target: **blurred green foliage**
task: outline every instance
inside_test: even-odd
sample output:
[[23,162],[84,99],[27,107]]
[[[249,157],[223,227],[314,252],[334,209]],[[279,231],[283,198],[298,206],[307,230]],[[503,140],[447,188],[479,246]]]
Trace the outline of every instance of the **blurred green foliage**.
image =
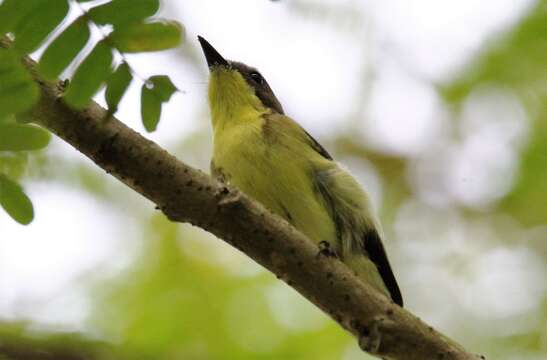
[[527,144],[522,151],[516,182],[511,191],[500,204],[500,210],[509,213],[525,225],[538,225],[547,223],[547,71],[545,71],[545,60],[547,56],[547,1],[542,0],[537,2],[526,17],[512,29],[490,42],[481,54],[469,65],[467,69],[454,83],[441,87],[441,92],[447,101],[456,105],[461,104],[474,88],[484,85],[489,85],[509,89],[515,93],[523,104],[532,123]]
[[[0,152],[28,151],[41,149],[47,145],[49,138],[42,130],[25,125],[5,124],[34,105],[39,98],[39,91],[28,70],[22,63],[22,57],[29,55],[45,43],[48,37],[53,37],[53,41],[46,45],[37,69],[44,78],[54,81],[82,54],[90,39],[90,26],[101,30],[102,25],[112,26],[112,34],[94,41],[93,48],[77,66],[63,100],[73,108],[83,108],[104,85],[108,82],[107,101],[111,113],[115,113],[118,105],[133,78],[133,72],[125,60],[124,53],[150,52],[178,47],[183,37],[182,26],[175,22],[151,22],[150,18],[159,10],[160,0],[121,0],[82,2],[92,4],[89,10],[73,1],[65,0],[5,0],[0,3],[0,35],[2,42],[0,49]],[[17,182],[19,178],[8,178],[11,166],[19,157],[10,157],[6,165],[1,164],[5,157],[0,153],[0,168],[8,168],[0,174],[0,204],[13,219],[22,224],[29,224],[34,217],[32,203]],[[143,121],[148,132],[155,130],[161,115],[161,104],[167,102],[176,89],[167,76],[154,76],[142,83],[143,94],[142,105]],[[61,31],[57,31],[67,21],[71,6],[79,10],[79,17]],[[119,65],[115,64],[115,54],[124,59]],[[158,77],[162,81],[156,85]]]
[[[477,276],[496,277],[495,269],[487,267],[486,257],[501,252],[512,254],[524,252],[528,259],[547,264],[547,106],[547,73],[544,68],[547,55],[547,0],[537,2],[518,23],[492,38],[452,83],[438,85],[438,89],[455,118],[474,91],[485,86],[511,91],[521,103],[530,122],[523,144],[518,149],[518,168],[514,182],[505,194],[486,209],[453,202],[441,209],[424,205],[411,180],[410,169],[416,164],[412,155],[390,154],[363,146],[350,131],[329,139],[338,158],[349,157],[359,159],[374,169],[383,186],[382,219],[390,238],[387,242],[405,286],[411,309],[440,308],[439,322],[451,330],[454,337],[472,350],[485,354],[488,359],[517,360],[538,360],[547,358],[547,296],[544,285],[546,273],[538,272],[528,279],[538,291],[521,294],[508,293],[499,303],[511,303],[513,297],[535,297],[533,304],[522,313],[496,316],[474,302],[476,295],[467,289]],[[112,279],[92,280],[93,304],[84,336],[93,337],[98,335],[117,345],[111,349],[119,359],[136,354],[138,359],[367,359],[371,358],[360,352],[350,336],[279,281],[240,254],[209,235],[190,226],[170,223],[126,189],[107,181],[101,171],[80,162],[45,153],[35,166],[44,170],[34,175],[36,179],[53,181],[87,191],[137,218],[143,237],[134,240],[139,256],[129,267]],[[210,134],[202,128],[185,139],[174,151],[186,161],[205,166]],[[150,102],[147,129],[153,130],[157,124],[157,110],[173,93],[174,87],[169,81],[147,91]],[[27,153],[0,153],[0,171],[16,178],[25,173],[22,164],[29,161]],[[296,13],[323,22],[331,13],[328,5],[297,2],[292,5]],[[109,105],[118,103],[126,87],[128,70],[112,83]],[[414,243],[404,245],[396,233],[403,213],[410,213],[410,224],[405,228]],[[144,13],[117,14],[121,18],[104,17],[104,22],[124,22],[124,17],[143,17],[158,10],[152,6]],[[481,293],[500,293],[478,281],[474,291]],[[333,15],[340,20],[351,7],[344,5]],[[426,282],[432,272],[446,288]],[[420,262],[425,266],[416,271],[419,279],[411,278],[412,267]],[[77,346],[96,348],[106,344],[90,342]],[[510,286],[517,277],[504,280],[499,287]],[[455,243],[454,247],[441,248],[436,242]],[[456,288],[444,298],[438,297],[440,292]],[[458,301],[466,303],[468,308],[455,307]],[[21,332],[13,336],[23,338],[28,334]],[[505,267],[511,266],[510,261],[503,257]],[[41,334],[43,341],[49,343],[47,334]],[[440,237],[430,240],[424,239],[426,235]],[[452,134],[452,140],[458,141],[458,134]],[[151,94],[155,88],[160,94]]]
[[[268,287],[277,282],[269,275],[261,274],[249,277],[230,274],[222,264],[212,265],[215,260],[213,253],[202,256],[212,258],[209,262],[187,255],[194,242],[200,242],[205,235],[187,230],[186,226],[170,224],[157,215],[146,229],[143,253],[131,270],[97,293],[103,294],[91,319],[110,337],[118,339],[133,351],[175,359],[362,359],[370,358],[356,349],[353,339],[318,312],[311,315],[320,322],[306,329],[293,329],[280,319],[268,299]],[[461,213],[463,219],[471,224],[484,222],[495,226],[502,225],[498,217],[508,214],[526,228],[547,224],[547,147],[546,117],[543,98],[547,82],[543,69],[547,16],[542,2],[512,28],[491,41],[452,83],[439,86],[439,91],[444,97],[448,107],[457,112],[472,91],[486,85],[510,89],[521,101],[532,121],[529,133],[519,155],[518,174],[509,192],[485,211],[455,204],[454,214]],[[541,296],[540,306],[523,316],[534,318],[534,323],[524,330],[507,331],[508,335],[482,330],[489,328],[476,324],[485,318],[463,312],[454,315],[453,324],[462,324],[459,339],[471,349],[485,354],[490,359],[541,359],[547,356],[547,297],[545,292],[531,296]],[[382,219],[389,229],[409,201],[416,201],[418,195],[409,178],[409,169],[415,165],[411,156],[389,154],[365,147],[349,132],[330,139],[339,158],[348,157],[362,159],[373,166],[383,185]],[[507,242],[514,251],[524,245],[536,254],[537,243],[527,242],[527,238],[512,238],[515,233],[499,229],[497,241],[475,239],[483,249],[494,251]],[[468,260],[447,254],[446,263],[440,259],[436,261],[458,273]],[[182,153],[189,158],[193,152],[200,153],[206,145],[196,143],[197,135],[192,135]],[[452,231],[460,222],[435,224],[439,231]],[[414,291],[424,298],[430,294],[429,285],[419,284],[426,287]],[[514,321],[509,315],[506,321],[492,326],[511,327]],[[329,14],[314,7],[314,14]],[[110,319],[116,319],[117,326],[112,326]],[[288,306],[297,307],[293,299]],[[306,14],[304,5],[300,12]]]
[[[278,322],[273,314],[267,290],[278,283],[274,276],[265,272],[247,278],[231,275],[217,265],[186,255],[183,248],[193,245],[187,243],[189,236],[196,236],[196,231],[188,231],[191,227],[170,223],[161,215],[152,217],[152,222],[147,228],[145,249],[133,269],[104,288],[97,291],[101,296],[93,320],[107,337],[120,339],[122,344],[133,353],[138,353],[151,358],[176,359],[283,359],[309,358],[326,360],[340,357],[341,347],[348,344],[347,335],[333,323],[323,324],[316,329],[303,332],[292,331]],[[314,310],[314,316],[326,317],[318,311]]]
[[23,322],[17,323],[0,323],[0,360],[17,360],[21,359],[44,360],[93,360],[97,359],[112,360],[125,360],[140,359],[136,356],[129,356],[124,354],[111,344],[103,341],[91,340],[74,333],[69,333],[49,334],[32,328],[31,324]]

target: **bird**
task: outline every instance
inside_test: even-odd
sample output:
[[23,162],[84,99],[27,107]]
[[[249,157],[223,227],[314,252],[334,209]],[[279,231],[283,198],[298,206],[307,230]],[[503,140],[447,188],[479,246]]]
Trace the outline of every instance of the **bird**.
[[318,245],[320,249],[327,249],[349,267],[361,281],[367,283],[396,304],[403,307],[403,299],[382,242],[383,232],[368,195],[359,183],[345,168],[335,161],[327,150],[293,119],[286,115],[282,106],[264,77],[257,69],[240,62],[227,60],[202,36],[197,36],[209,69],[208,97],[213,133],[213,153],[211,163],[211,174],[218,180],[236,187],[275,214],[280,216]]

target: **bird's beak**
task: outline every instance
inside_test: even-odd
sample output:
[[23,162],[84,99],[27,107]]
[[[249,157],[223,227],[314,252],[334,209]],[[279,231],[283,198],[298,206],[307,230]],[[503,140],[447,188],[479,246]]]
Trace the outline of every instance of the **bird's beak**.
[[208,66],[210,70],[215,67],[220,66],[224,66],[228,67],[229,65],[228,61],[222,57],[214,47],[202,37],[198,35],[198,41],[199,41],[206,59]]

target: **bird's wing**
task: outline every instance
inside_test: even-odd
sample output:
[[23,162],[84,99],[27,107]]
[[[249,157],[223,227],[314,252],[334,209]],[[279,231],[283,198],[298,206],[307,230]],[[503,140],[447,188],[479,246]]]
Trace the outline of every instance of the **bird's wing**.
[[312,147],[320,154],[324,157],[329,160],[333,160],[332,156],[328,153],[326,149],[314,138],[308,133],[305,129],[301,128],[308,138]]
[[[335,163],[331,163],[330,170],[318,170],[315,180],[318,195],[326,206],[337,228],[338,237],[343,237],[342,233],[349,230],[348,227],[354,227],[361,221],[355,221],[355,213],[368,212],[368,206],[360,203],[355,197],[361,195],[366,203],[367,195],[351,175],[338,167]],[[376,267],[393,301],[403,307],[403,302],[400,290],[390,266],[388,259],[379,235],[375,228],[370,226],[363,226],[364,235],[359,229],[359,235],[355,234],[355,237],[363,237],[358,239],[353,239],[350,247],[361,245],[356,251],[363,251]],[[290,118],[282,114],[276,113],[265,114],[265,127],[278,127],[281,131],[291,129],[290,133],[301,137],[300,140],[309,144],[312,149],[324,158],[333,161],[332,156],[306,131],[300,125]],[[277,131],[271,131],[273,135]]]
[[364,253],[376,267],[381,278],[393,301],[403,307],[402,296],[389,262],[380,237],[370,203],[367,195],[356,180],[346,171],[337,166],[330,169],[317,171],[315,177],[317,192],[326,206],[336,227],[339,243],[342,253],[342,257],[353,254]]
[[332,156],[331,156],[323,146],[296,122],[289,117],[285,115],[273,112],[274,113],[264,114],[266,120],[281,124],[284,126],[292,127],[294,130],[298,130],[294,133],[300,133],[304,141],[308,143],[315,151],[323,157],[329,160],[333,160]]
[[390,294],[393,301],[397,304],[402,307],[403,303],[402,295],[390,265],[382,243],[378,233],[375,229],[365,231],[364,238],[363,247],[369,258],[376,266]]

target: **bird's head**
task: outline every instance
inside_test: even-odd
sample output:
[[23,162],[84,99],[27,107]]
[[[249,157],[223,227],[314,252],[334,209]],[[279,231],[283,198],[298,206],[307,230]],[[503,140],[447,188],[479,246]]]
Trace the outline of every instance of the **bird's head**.
[[283,114],[283,108],[273,92],[267,82],[257,69],[239,62],[231,61],[226,59],[206,40],[202,36],[197,36],[205,56],[210,71],[209,92],[209,100],[212,111],[216,109],[220,111],[233,113],[250,106],[259,111],[264,111],[269,109],[278,113]]

